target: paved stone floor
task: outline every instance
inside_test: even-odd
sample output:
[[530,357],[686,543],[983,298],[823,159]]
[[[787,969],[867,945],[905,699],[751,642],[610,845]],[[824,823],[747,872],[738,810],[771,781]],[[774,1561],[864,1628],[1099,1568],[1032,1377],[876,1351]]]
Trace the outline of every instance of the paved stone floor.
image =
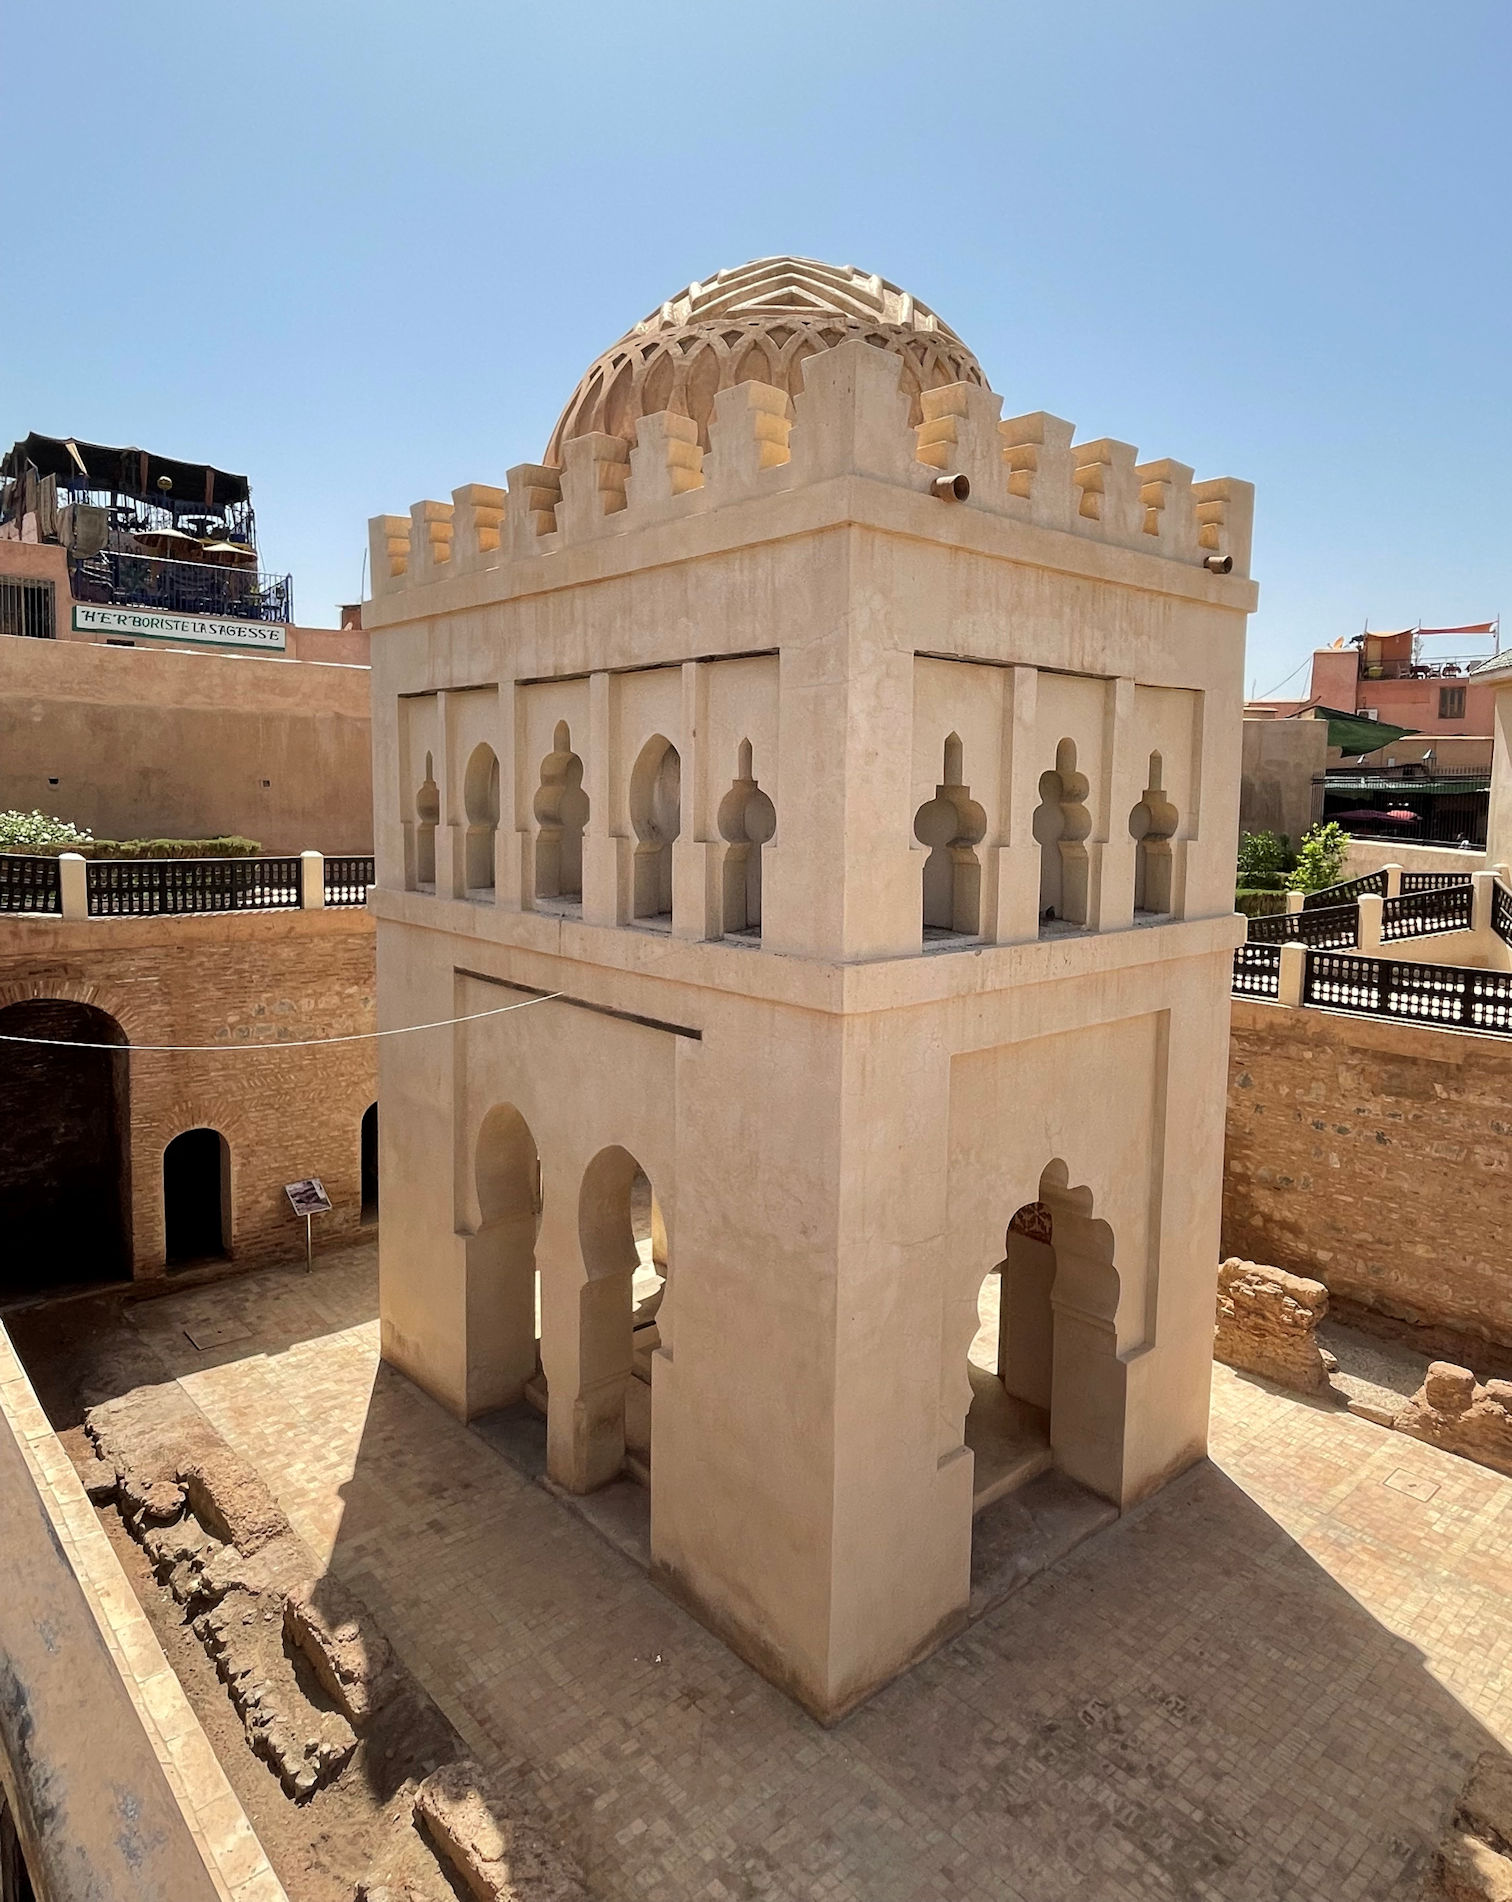
[[[1413,1897],[1465,1771],[1480,1750],[1512,1742],[1512,1480],[1216,1368],[1211,1461],[1085,1545],[830,1733],[820,1730],[671,1603],[591,1529],[377,1359],[372,1246],[330,1258],[310,1277],[280,1270],[131,1307],[142,1353],[127,1358],[177,1378],[222,1434],[260,1467],[305,1539],[362,1593],[475,1752],[533,1777],[603,1902],[748,1902],[1112,1902],[1199,1898],[1385,1902]],[[187,1334],[216,1321],[221,1343],[197,1350]]]

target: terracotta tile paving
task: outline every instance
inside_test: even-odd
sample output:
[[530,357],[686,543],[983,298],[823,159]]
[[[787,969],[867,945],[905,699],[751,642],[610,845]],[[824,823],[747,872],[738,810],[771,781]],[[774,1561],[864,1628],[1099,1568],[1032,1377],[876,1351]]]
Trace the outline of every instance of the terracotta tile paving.
[[[1484,1748],[1512,1743],[1512,1482],[1345,1414],[1324,1411],[1215,1368],[1212,1460],[1073,1554],[833,1731],[821,1731],[680,1611],[585,1525],[402,1379],[377,1365],[372,1245],[333,1258],[311,1277],[280,1271],[135,1307],[136,1328],[221,1432],[263,1471],[303,1536],[365,1597],[476,1752],[534,1770],[543,1798],[603,1897],[679,1902],[977,1902],[1143,1902],[1176,1897],[1381,1902],[1412,1897],[1469,1763]],[[249,1326],[252,1338],[198,1353],[182,1331],[209,1311]]]

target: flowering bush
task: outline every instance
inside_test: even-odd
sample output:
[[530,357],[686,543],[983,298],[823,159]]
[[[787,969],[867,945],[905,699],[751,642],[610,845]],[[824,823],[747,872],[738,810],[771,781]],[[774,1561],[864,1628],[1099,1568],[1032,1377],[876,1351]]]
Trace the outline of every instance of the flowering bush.
[[77,828],[69,822],[45,815],[39,809],[28,813],[13,810],[0,812],[0,849],[25,850],[31,848],[92,842],[92,835],[88,830]]

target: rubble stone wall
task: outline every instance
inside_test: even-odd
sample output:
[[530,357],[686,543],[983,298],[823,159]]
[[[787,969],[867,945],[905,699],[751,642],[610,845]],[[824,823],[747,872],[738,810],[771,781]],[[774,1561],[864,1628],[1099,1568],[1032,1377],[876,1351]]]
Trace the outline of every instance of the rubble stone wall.
[[1512,1345],[1512,1279],[1506,1268],[1507,1205],[1512,1189],[1512,1042],[1236,999],[1233,1003],[1224,1185],[1223,1250],[1323,1281],[1336,1301],[1349,1300],[1410,1322]]

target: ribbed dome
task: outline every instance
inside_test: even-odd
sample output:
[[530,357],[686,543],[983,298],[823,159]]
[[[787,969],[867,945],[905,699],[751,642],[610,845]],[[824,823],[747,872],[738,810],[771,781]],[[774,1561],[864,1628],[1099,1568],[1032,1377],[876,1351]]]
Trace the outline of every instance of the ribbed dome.
[[546,453],[547,464],[561,465],[563,443],[582,434],[601,432],[632,440],[640,417],[668,410],[694,419],[704,448],[717,391],[755,379],[795,394],[802,386],[803,359],[854,338],[894,352],[904,361],[903,387],[910,397],[912,423],[922,421],[918,392],[961,381],[986,387],[986,378],[970,349],[929,308],[894,284],[854,269],[796,257],[760,259],[690,285],[642,321],[589,368],[562,413]]

